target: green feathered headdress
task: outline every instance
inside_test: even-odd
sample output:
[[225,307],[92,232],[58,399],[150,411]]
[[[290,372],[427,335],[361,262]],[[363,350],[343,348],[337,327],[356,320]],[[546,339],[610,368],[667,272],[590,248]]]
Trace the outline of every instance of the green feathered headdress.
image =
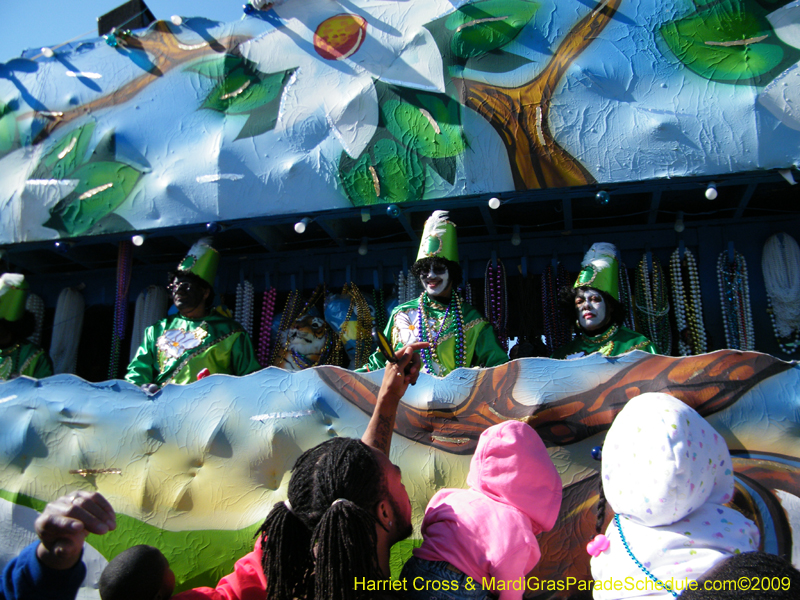
[[15,273],[5,273],[0,278],[0,319],[4,319],[10,322],[14,322],[18,321],[23,317],[25,310],[25,304],[29,287],[25,279],[24,275]]
[[611,243],[595,243],[586,253],[582,262],[582,269],[573,287],[586,287],[596,289],[607,293],[619,302],[619,264],[617,258],[617,248]]
[[432,257],[437,257],[458,263],[458,252],[456,232],[456,226],[448,220],[449,211],[434,211],[425,224],[421,242],[416,260]]
[[203,238],[194,244],[178,266],[178,272],[189,272],[200,277],[205,281],[213,288],[214,283],[220,258],[218,252],[209,245],[210,238]]

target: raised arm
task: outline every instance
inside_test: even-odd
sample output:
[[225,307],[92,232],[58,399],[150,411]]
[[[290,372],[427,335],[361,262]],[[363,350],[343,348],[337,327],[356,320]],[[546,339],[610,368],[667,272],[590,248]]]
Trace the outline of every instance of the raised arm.
[[40,540],[36,553],[40,562],[48,567],[58,570],[68,569],[74,566],[81,558],[85,539],[88,533],[103,534],[116,528],[116,519],[114,511],[109,502],[98,492],[74,491],[48,504],[43,512],[35,521],[35,528]]
[[429,346],[428,342],[414,342],[395,352],[398,359],[397,364],[387,363],[384,372],[384,376],[378,395],[375,408],[366,430],[361,439],[366,444],[382,452],[388,456],[393,432],[398,405],[409,384],[415,384],[420,372],[421,360],[419,355],[416,351]]

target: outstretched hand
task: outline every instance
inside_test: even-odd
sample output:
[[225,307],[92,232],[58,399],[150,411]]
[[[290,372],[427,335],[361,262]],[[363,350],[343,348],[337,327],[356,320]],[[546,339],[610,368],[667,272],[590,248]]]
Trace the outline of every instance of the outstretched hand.
[[43,512],[35,521],[35,529],[41,541],[37,550],[37,556],[42,563],[53,569],[69,569],[80,560],[85,538],[90,533],[101,535],[116,528],[116,519],[113,507],[99,492],[74,491],[47,504]]
[[429,346],[429,342],[415,342],[405,346],[396,352],[397,363],[386,363],[381,389],[378,395],[398,401],[406,392],[408,385],[414,385],[419,377],[421,366],[421,359],[417,351]]
[[419,355],[416,351],[430,346],[428,342],[413,342],[396,351],[397,363],[387,363],[384,372],[383,380],[376,401],[375,409],[362,439],[364,443],[388,455],[398,406],[409,385],[414,385],[419,377],[421,365],[421,360]]

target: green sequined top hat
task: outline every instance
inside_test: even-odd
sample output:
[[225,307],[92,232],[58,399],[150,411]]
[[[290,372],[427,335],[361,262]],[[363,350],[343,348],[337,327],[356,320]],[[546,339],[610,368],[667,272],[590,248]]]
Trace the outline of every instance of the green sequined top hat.
[[218,252],[209,245],[210,238],[203,238],[194,244],[178,266],[178,272],[189,272],[200,277],[205,281],[213,288],[214,283],[220,258]]
[[29,286],[25,279],[24,275],[13,273],[5,273],[0,278],[0,319],[4,319],[11,322],[19,321],[23,316],[25,311],[25,305]]
[[594,243],[586,253],[582,262],[582,269],[573,287],[586,287],[602,291],[607,293],[619,302],[619,270],[616,247],[609,243]]
[[448,220],[449,211],[434,211],[426,221],[418,254],[416,260],[432,257],[436,257],[451,261],[458,262],[458,252],[456,232],[456,226]]

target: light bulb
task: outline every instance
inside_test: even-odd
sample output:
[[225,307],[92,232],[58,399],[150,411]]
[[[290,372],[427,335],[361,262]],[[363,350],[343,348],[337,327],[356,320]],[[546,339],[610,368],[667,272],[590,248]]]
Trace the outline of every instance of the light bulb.
[[514,246],[519,246],[521,242],[520,231],[520,225],[513,225],[513,231],[511,239],[511,244]]
[[294,229],[296,233],[301,234],[305,232],[309,223],[310,223],[311,219],[307,217],[305,217],[299,221],[294,225]]
[[495,210],[499,208],[501,204],[501,203],[500,199],[496,197],[493,197],[489,199],[488,204],[491,209]]
[[143,234],[136,234],[132,236],[131,240],[132,244],[138,247],[143,245],[146,238],[147,237]]
[[709,200],[714,200],[718,197],[718,193],[715,182],[710,182],[705,192],[705,197]]
[[363,236],[360,246],[359,245],[358,251],[359,255],[364,256],[368,253],[368,238]]

